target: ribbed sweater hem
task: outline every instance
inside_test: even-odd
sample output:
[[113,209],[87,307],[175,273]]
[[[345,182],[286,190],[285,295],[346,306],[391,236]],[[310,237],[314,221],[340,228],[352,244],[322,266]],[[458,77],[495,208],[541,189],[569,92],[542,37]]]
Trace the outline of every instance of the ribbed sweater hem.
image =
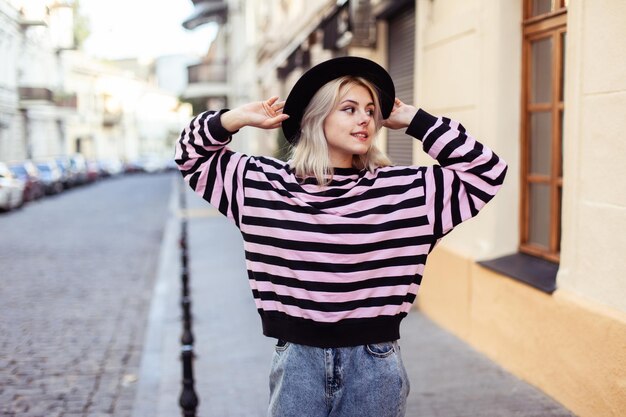
[[310,320],[295,318],[276,312],[259,311],[262,320],[263,332],[265,336],[283,340],[297,344],[323,348],[334,348],[364,345],[398,340],[400,336],[399,330],[401,320],[406,316],[406,312],[395,316],[382,316],[365,319],[350,319],[332,323],[320,323]]
[[437,117],[434,116],[422,109],[419,109],[406,130],[406,134],[407,134],[422,141],[428,131],[437,121]]

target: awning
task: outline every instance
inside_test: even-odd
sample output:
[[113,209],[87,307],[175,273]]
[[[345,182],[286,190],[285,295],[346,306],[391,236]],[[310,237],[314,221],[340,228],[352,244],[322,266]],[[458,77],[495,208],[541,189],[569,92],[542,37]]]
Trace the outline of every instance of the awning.
[[373,16],[377,19],[386,19],[393,15],[401,9],[411,3],[414,3],[414,0],[381,0],[374,6],[372,11]]
[[192,30],[199,26],[214,21],[221,23],[226,22],[228,5],[223,1],[205,1],[195,5],[194,12],[181,24],[185,29]]
[[261,66],[257,72],[257,80],[264,80],[271,71],[275,71],[280,67],[285,65],[285,61],[303,44],[313,31],[319,28],[320,24],[331,18],[343,4],[345,4],[347,0],[338,0],[337,4],[331,3],[322,7],[319,12],[321,19],[314,19],[310,21],[305,25],[302,28],[291,41],[278,50],[278,51],[268,62]]

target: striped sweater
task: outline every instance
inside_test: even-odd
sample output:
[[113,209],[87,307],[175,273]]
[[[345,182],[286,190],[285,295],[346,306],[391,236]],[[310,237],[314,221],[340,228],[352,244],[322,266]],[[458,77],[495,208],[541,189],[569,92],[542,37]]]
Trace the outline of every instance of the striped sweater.
[[316,347],[342,347],[398,340],[400,322],[407,314],[417,294],[428,255],[439,241],[457,225],[476,215],[496,193],[502,184],[507,170],[507,164],[487,147],[478,142],[458,123],[447,118],[437,118],[420,109],[405,133],[422,141],[423,149],[440,164],[432,166],[394,166],[378,168],[374,171],[341,168],[335,169],[331,184],[321,189],[311,178],[303,181],[295,176],[289,164],[272,158],[247,156],[227,149],[231,134],[222,127],[219,116],[224,111],[201,113],[184,129],[177,144],[175,158],[184,178],[194,191],[214,206],[240,229],[243,237],[248,278],[266,336]]

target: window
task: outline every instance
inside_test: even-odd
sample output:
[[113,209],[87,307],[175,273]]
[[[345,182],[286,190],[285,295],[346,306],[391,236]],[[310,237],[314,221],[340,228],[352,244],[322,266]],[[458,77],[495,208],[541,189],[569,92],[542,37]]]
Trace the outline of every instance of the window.
[[522,187],[521,192],[520,252],[558,263],[560,253],[561,223],[563,115],[565,110],[563,102],[564,56],[566,37],[566,13],[568,0],[524,0],[522,91],[522,114],[521,147],[522,151],[521,172]]
[[561,229],[562,163],[563,122],[564,106],[563,102],[564,56],[566,37],[566,8],[569,0],[523,0],[522,90],[521,167],[521,199],[520,244],[518,253],[478,262],[482,266],[508,276],[550,294],[556,289],[556,277],[559,265]]

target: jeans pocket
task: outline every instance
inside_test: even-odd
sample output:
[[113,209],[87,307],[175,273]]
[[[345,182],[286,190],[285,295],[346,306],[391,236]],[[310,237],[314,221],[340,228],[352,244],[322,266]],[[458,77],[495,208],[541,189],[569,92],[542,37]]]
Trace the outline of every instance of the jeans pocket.
[[369,344],[365,345],[366,351],[371,355],[378,358],[385,358],[389,356],[395,352],[395,344],[392,342],[382,342],[384,343]]
[[280,339],[279,338],[275,346],[275,351],[279,353],[284,351],[289,347],[290,343],[284,340]]

